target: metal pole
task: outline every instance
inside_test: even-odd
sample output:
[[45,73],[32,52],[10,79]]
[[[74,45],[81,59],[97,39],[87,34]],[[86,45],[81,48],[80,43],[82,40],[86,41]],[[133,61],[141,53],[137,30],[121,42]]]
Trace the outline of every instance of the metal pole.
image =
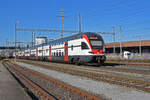
[[35,32],[33,35],[33,44],[35,47]]
[[119,28],[120,26],[120,54],[122,58],[122,29],[120,24]]
[[15,63],[16,61],[16,49],[17,43],[16,45],[17,41],[17,24],[19,24],[19,22],[16,22],[15,25]]
[[139,53],[141,56],[141,45],[142,47],[141,42],[141,36],[139,36]]
[[34,32],[32,32],[32,48],[34,44]]
[[6,37],[6,49],[8,49],[8,39]]
[[81,17],[80,12],[78,16],[79,16],[79,33],[81,33]]
[[63,14],[64,12],[62,8],[61,10],[61,38],[63,38],[63,24],[64,18]]
[[116,40],[115,35],[116,34],[115,31],[115,27],[113,25],[112,29],[113,27],[113,43],[114,41],[113,50],[114,55],[116,51],[115,50],[115,44]]
[[17,21],[15,24],[15,63],[16,61],[16,45],[17,39],[16,41],[17,33]]

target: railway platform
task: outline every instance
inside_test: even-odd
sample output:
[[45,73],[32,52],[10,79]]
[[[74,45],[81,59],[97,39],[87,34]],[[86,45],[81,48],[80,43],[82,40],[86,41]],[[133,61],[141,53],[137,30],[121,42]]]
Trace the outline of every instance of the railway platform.
[[30,98],[25,92],[21,86],[19,84],[13,77],[6,69],[2,64],[1,62],[0,65],[0,100],[30,100]]

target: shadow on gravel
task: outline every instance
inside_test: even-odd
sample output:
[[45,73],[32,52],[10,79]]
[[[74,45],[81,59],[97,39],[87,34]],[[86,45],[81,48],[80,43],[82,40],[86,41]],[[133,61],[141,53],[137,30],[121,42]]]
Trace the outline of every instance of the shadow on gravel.
[[124,64],[112,63],[104,63],[103,66],[113,66],[124,65]]
[[86,64],[83,65],[87,65],[93,67],[104,67],[109,66],[113,67],[121,65],[125,65],[124,64],[112,63],[105,63],[101,65]]

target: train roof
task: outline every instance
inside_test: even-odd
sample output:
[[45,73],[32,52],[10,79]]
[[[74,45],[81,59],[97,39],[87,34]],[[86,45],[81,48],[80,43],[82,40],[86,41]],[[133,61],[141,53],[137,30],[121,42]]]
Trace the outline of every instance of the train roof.
[[[100,36],[101,38],[100,34],[92,32],[83,32],[85,33],[80,33],[66,37],[64,37],[64,38],[51,41],[49,41],[49,42],[38,45],[35,46],[30,48],[30,49],[34,49],[38,47],[45,46],[49,44],[50,45],[54,45],[60,43],[60,44],[68,41],[71,40],[82,38],[83,34],[86,34],[88,37],[93,36]],[[26,48],[25,50],[27,50]],[[29,48],[28,47],[28,49],[29,49]]]

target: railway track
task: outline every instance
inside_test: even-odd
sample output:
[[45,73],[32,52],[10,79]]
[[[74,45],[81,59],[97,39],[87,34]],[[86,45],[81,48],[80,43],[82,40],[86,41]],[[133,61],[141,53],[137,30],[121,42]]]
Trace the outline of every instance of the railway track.
[[[70,100],[68,99],[75,100],[103,100],[99,98],[88,93],[72,87],[73,86],[70,86],[64,83],[58,81],[54,79],[40,73],[26,68],[22,66],[18,65],[14,63],[9,62],[5,62],[4,65],[20,79],[24,82],[25,82],[26,86],[27,84],[29,88],[33,91],[34,91],[35,94],[39,96],[37,97],[47,100]],[[60,97],[64,95],[59,96],[61,95],[59,94],[58,96],[58,93],[53,93],[51,94],[48,90],[48,88],[44,88],[47,86],[45,84],[43,85],[39,84],[39,82],[37,81],[32,81],[34,80],[33,76],[38,77],[37,80],[42,79],[41,83],[45,82],[44,83],[48,84],[46,83],[51,83],[55,85],[59,86],[59,88],[63,88],[63,93],[65,88],[65,91],[69,91],[71,95],[67,95],[70,97],[70,96],[74,98],[69,98],[65,97],[65,98]],[[55,96],[54,94],[55,94],[57,95]],[[31,78],[32,75],[32,80]],[[56,91],[56,88],[55,89]]]
[[46,66],[50,64],[51,66],[55,66],[56,67],[60,66],[64,68],[78,69],[88,71],[92,71],[96,73],[99,73],[112,74],[116,76],[121,75],[123,77],[128,77],[137,78],[138,80],[149,81],[150,81],[150,68],[145,67],[144,69],[142,66],[142,68],[131,66],[133,67],[129,66],[116,66],[112,65],[112,66],[108,64],[109,65],[104,64],[106,65],[99,67],[87,66],[81,65],[83,66],[78,66],[70,64],[51,63],[49,62],[36,61],[36,64],[35,61],[30,61],[30,63],[27,61],[29,60],[17,60],[25,63],[33,64],[38,65],[38,64],[40,65],[41,64],[46,65]]
[[9,72],[10,70],[13,74],[14,72],[16,77],[17,75],[17,77],[25,82],[28,88],[29,87],[31,91],[32,89],[32,93],[33,91],[36,92],[34,91],[38,92],[35,94],[40,94],[38,95],[43,96],[41,98],[49,100],[55,100],[57,99],[51,96],[45,91],[36,84],[30,80],[25,76],[21,73],[16,70],[13,66],[7,63],[4,63],[5,66],[8,70],[9,68]]
[[134,62],[122,61],[106,61],[106,63],[111,64],[117,64],[124,65],[137,66],[145,66],[150,67],[150,63],[140,63]]
[[113,84],[124,86],[137,89],[140,90],[150,93],[150,82],[139,80],[134,79],[130,78],[125,78],[117,76],[110,75],[106,74],[98,73],[85,70],[76,69],[72,68],[74,69],[67,67],[62,67],[61,65],[61,67],[44,64],[38,63],[28,62],[29,64],[33,64],[37,66],[40,66],[45,67],[52,70],[59,71],[61,72],[70,74],[79,76],[84,77],[86,77],[94,80],[101,81]]

